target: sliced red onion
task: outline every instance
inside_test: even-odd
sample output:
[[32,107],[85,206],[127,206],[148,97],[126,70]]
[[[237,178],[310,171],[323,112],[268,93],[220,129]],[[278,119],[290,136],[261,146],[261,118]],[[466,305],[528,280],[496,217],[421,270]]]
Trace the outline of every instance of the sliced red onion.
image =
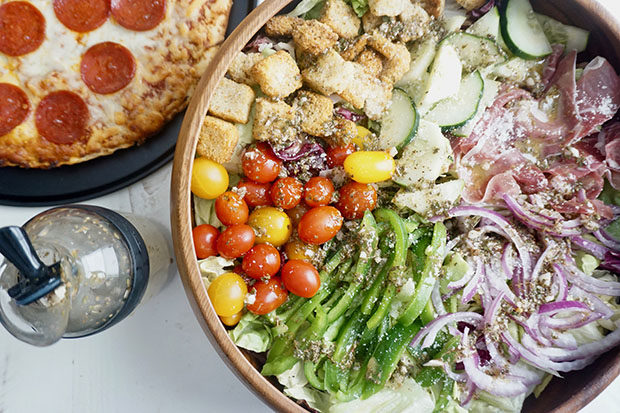
[[601,315],[603,319],[607,319],[612,317],[614,315],[614,311],[605,303],[599,298],[595,295],[591,294],[576,286],[572,286],[570,290],[570,295],[575,298],[581,299],[586,301],[592,306],[592,310],[596,313]]
[[438,280],[435,284],[431,293],[431,301],[435,310],[439,316],[444,315],[447,313],[444,304],[441,298],[441,294],[439,288],[439,282]]
[[521,364],[517,364],[519,357],[516,357],[515,361],[509,361],[500,353],[495,341],[489,335],[485,333],[485,339],[486,347],[490,355],[492,362],[502,370],[509,371],[510,375],[517,377],[528,386],[537,385],[541,380],[541,375],[532,369]]
[[566,300],[568,291],[568,287],[566,274],[563,268],[559,265],[554,263],[553,266],[554,270],[554,282],[553,286],[557,288],[556,296],[556,300]]
[[280,159],[287,161],[296,160],[302,157],[304,154],[301,149],[304,147],[305,143],[302,139],[297,140],[284,149],[277,149],[271,144],[272,149],[275,155]]
[[536,280],[540,274],[541,271],[543,266],[549,255],[553,252],[554,252],[554,246],[552,245],[548,245],[543,252],[539,257],[536,263],[532,272],[532,279]]
[[439,367],[443,369],[447,377],[457,382],[466,382],[468,376],[464,373],[458,373],[454,372],[450,366],[446,362],[439,360],[434,359],[424,364],[424,366],[433,367]]
[[364,114],[359,114],[344,107],[340,106],[335,109],[335,113],[341,116],[346,119],[354,122],[357,123],[367,118]]
[[454,281],[453,281],[447,284],[447,288],[450,290],[454,290],[462,288],[469,283],[472,278],[473,278],[475,274],[475,270],[473,270],[471,264],[468,271],[458,280]]
[[573,235],[578,235],[581,233],[579,229],[567,227],[565,223],[540,215],[528,210],[517,202],[514,198],[506,194],[502,196],[508,208],[514,215],[517,219],[530,228],[538,230],[542,230],[552,235],[563,237]]
[[541,305],[538,310],[538,314],[545,314],[551,317],[561,311],[590,311],[587,305],[581,302],[577,301],[554,301],[556,302],[545,303]]
[[507,279],[512,280],[514,276],[514,274],[511,256],[511,252],[512,246],[510,243],[506,243],[503,250],[501,258],[502,271],[503,270]]
[[516,297],[504,280],[501,279],[491,267],[489,264],[484,267],[484,273],[488,282],[490,287],[495,290],[504,294],[504,297],[507,302],[514,307],[516,307]]
[[491,10],[494,6],[496,2],[495,0],[488,0],[485,4],[477,9],[474,9],[469,12],[471,16],[475,19],[477,19],[481,17]]
[[577,348],[577,343],[573,335],[569,333],[562,333],[551,329],[543,324],[544,325],[540,325],[540,330],[544,336],[551,342],[553,346],[573,350]]
[[605,246],[600,244],[586,239],[580,236],[571,236],[571,241],[576,245],[587,252],[591,254],[600,260],[602,260],[605,258],[605,254],[611,250]]
[[501,304],[505,296],[504,292],[500,292],[500,294],[492,301],[491,305],[486,308],[485,307],[484,318],[485,323],[489,326],[493,324],[496,318],[497,314],[501,307]]
[[410,344],[410,346],[415,347],[422,342],[421,348],[423,349],[431,346],[434,342],[438,333],[447,325],[458,322],[470,322],[474,325],[477,325],[484,320],[483,316],[477,313],[471,312],[459,312],[457,313],[452,313],[440,316],[428,324],[418,332]]
[[260,47],[266,45],[272,45],[275,43],[273,40],[266,36],[259,34],[256,37],[246,45],[243,50],[246,52],[258,52]]
[[604,281],[587,275],[581,271],[573,264],[570,263],[565,267],[567,278],[571,283],[575,284],[585,291],[597,294],[616,296],[620,296],[620,282],[608,281]]
[[588,324],[601,318],[601,315],[597,313],[592,313],[591,311],[587,313],[581,312],[571,315],[567,317],[560,318],[542,317],[540,323],[544,326],[552,329],[559,330],[569,330],[581,327]]
[[460,403],[461,406],[465,406],[470,403],[470,402],[473,398],[477,389],[475,385],[471,380],[467,380],[465,387],[465,391],[464,392],[465,396],[461,402]]
[[605,246],[610,249],[616,251],[620,251],[620,242],[613,240],[610,236],[606,236],[604,230],[598,230],[593,233],[593,234],[597,239],[600,242]]
[[609,251],[611,252],[606,253],[604,259],[600,265],[600,268],[608,270],[617,273],[615,274],[620,274],[620,253],[613,252]]
[[[478,291],[478,288],[482,278],[482,275],[478,268],[474,271],[474,275],[465,287],[462,292],[461,303],[465,304],[469,303]],[[480,271],[482,267],[480,263]]]

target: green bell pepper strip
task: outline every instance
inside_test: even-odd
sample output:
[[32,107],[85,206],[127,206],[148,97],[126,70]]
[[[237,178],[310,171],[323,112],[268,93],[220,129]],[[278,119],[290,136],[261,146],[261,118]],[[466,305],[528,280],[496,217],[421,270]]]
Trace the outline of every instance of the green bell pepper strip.
[[384,288],[383,285],[389,273],[393,266],[394,258],[394,252],[389,250],[387,260],[374,280],[370,287],[361,304],[361,310],[363,314],[370,315],[381,292]]
[[420,319],[424,325],[428,324],[436,318],[436,313],[433,305],[431,300],[429,299],[427,302],[425,307],[420,315]]
[[319,390],[325,390],[324,382],[317,376],[316,371],[318,368],[321,361],[316,364],[310,361],[305,361],[303,367],[305,376],[311,386]]
[[440,413],[444,412],[449,403],[452,398],[453,391],[455,382],[453,380],[446,378],[443,382],[442,388],[437,399],[433,413]]
[[439,367],[423,367],[420,371],[415,377],[416,382],[423,387],[430,387],[435,385],[446,378],[444,371]]
[[362,398],[366,399],[384,387],[387,381],[395,370],[398,363],[408,345],[421,328],[421,323],[415,322],[408,325],[400,324],[394,325],[384,336],[373,353],[367,364],[366,380],[362,394]]
[[393,300],[396,290],[395,286],[393,284],[389,284],[386,288],[383,296],[379,304],[377,309],[366,323],[368,329],[373,330],[375,329],[388,313],[390,309],[392,300]]
[[406,326],[411,324],[423,311],[430,298],[431,293],[438,276],[439,269],[442,263],[443,255],[445,248],[447,235],[445,226],[438,221],[434,226],[433,234],[431,243],[427,250],[427,255],[424,267],[422,271],[420,279],[416,286],[416,290],[412,300],[408,306],[399,317],[398,322]]

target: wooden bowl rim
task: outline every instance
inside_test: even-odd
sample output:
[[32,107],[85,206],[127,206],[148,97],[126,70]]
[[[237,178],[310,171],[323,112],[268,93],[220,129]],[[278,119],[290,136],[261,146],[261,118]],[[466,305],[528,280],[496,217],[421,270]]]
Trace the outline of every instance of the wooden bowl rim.
[[[225,41],[201,78],[189,103],[183,122],[176,147],[172,172],[171,187],[171,225],[174,248],[177,259],[177,264],[187,297],[199,323],[217,352],[247,387],[269,405],[279,411],[303,413],[307,411],[279,390],[260,373],[232,341],[212,307],[203,284],[194,251],[191,232],[193,217],[190,184],[191,169],[197,144],[197,137],[204,120],[213,90],[226,71],[233,58],[270,19],[293,0],[266,0],[249,14]],[[602,374],[575,393],[554,411],[577,411],[585,406],[614,380],[620,370],[616,368],[615,374],[608,375]],[[613,33],[615,39],[620,40],[620,24],[604,6],[595,0],[574,0],[572,1],[587,11],[594,19],[602,24],[607,32]],[[593,386],[599,390],[594,392],[587,390]]]

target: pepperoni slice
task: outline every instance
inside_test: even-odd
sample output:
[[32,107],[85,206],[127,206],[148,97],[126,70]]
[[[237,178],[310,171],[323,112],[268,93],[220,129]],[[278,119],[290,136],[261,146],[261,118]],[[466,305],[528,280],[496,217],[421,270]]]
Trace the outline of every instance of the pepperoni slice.
[[36,109],[35,116],[35,123],[40,135],[49,141],[58,144],[70,144],[82,138],[86,135],[87,130],[86,126],[89,118],[89,114],[87,106],[81,97],[72,92],[63,90],[50,93],[40,102]]
[[110,10],[109,0],[54,0],[53,3],[54,12],[59,21],[63,23],[68,28],[74,31],[83,33],[91,31],[101,26],[109,16]]
[[45,35],[45,19],[38,9],[29,3],[21,1],[14,1],[3,4],[0,8],[0,51],[11,56],[20,56],[31,52],[37,49],[43,42]]
[[22,89],[14,85],[6,83],[0,83],[0,136],[7,134],[9,132],[24,121],[30,109],[28,98]]
[[104,42],[95,45],[88,49],[82,57],[80,69],[82,78],[85,83],[94,93],[105,94],[113,93],[125,87],[132,79],[135,73],[136,66],[134,58],[132,54],[128,49],[121,45],[113,42]]
[[111,0],[111,12],[116,21],[122,26],[128,29],[138,31],[144,31],[152,29],[158,25],[165,17],[165,0]]

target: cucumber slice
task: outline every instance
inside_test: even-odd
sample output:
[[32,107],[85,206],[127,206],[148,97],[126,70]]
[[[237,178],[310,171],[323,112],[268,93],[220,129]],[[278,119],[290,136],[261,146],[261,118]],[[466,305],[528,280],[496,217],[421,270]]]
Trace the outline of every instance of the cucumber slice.
[[395,86],[400,87],[406,86],[421,79],[424,73],[426,73],[434,58],[436,53],[437,42],[433,38],[429,37],[428,39],[418,42],[415,47],[411,51],[411,61],[409,71],[405,73],[401,79],[396,82]]
[[382,119],[381,124],[381,131],[378,139],[379,149],[388,150],[394,147],[399,151],[408,144],[413,138],[417,131],[419,123],[419,116],[414,103],[408,95],[402,90],[398,89],[394,89],[392,94],[391,103],[386,114]]
[[589,31],[577,27],[564,24],[550,17],[536,13],[534,14],[541,25],[544,32],[547,38],[552,45],[557,43],[565,45],[567,51],[576,50],[577,52],[581,52],[585,50],[587,46],[589,35]]
[[438,124],[444,131],[453,129],[464,125],[476,115],[484,90],[484,81],[479,71],[475,71],[464,78],[461,83],[458,94],[453,97],[445,99],[437,103],[423,118],[427,120]]
[[508,47],[515,55],[525,59],[533,60],[543,58],[552,52],[551,46],[540,25],[528,0],[507,0],[501,3],[500,16],[500,26],[502,37]]
[[501,80],[513,82],[519,84],[523,84],[527,78],[531,76],[534,71],[540,70],[540,66],[542,65],[542,61],[526,60],[519,57],[512,57],[506,61],[498,64],[491,69],[491,74]]
[[501,83],[497,81],[484,77],[483,76],[484,86],[483,94],[478,107],[478,109],[475,116],[464,125],[451,131],[452,135],[456,136],[465,137],[469,136],[477,122],[478,122],[486,110],[493,102],[498,94]]
[[[396,193],[392,201],[397,207],[402,208],[406,207],[421,215],[427,215],[429,212],[433,214],[440,213],[444,210],[454,206],[459,199],[464,188],[464,180],[455,180],[433,185],[427,188],[412,191],[408,191],[403,189]],[[433,210],[440,209],[437,211]]]
[[499,35],[500,29],[500,17],[499,12],[497,7],[494,7],[484,15],[470,26],[465,32],[484,37],[489,37],[493,39],[497,39]]
[[439,176],[447,172],[453,160],[451,146],[449,140],[444,137],[439,126],[431,122],[421,119],[417,133],[415,137],[403,150],[400,159],[396,160],[397,167],[397,171],[393,178],[394,182],[400,185],[413,188],[422,188],[434,183]]
[[[431,66],[430,75],[421,100],[421,107],[427,109],[432,107],[435,103],[448,97],[455,95],[458,91],[461,80],[462,68],[462,64],[454,47],[448,43],[445,43],[440,46]],[[424,109],[419,112],[424,113]]]
[[457,52],[464,67],[467,71],[471,71],[489,66],[506,60],[506,55],[501,49],[495,41],[489,38],[462,32],[458,32],[450,35],[440,42],[440,45],[445,42],[453,46]]

